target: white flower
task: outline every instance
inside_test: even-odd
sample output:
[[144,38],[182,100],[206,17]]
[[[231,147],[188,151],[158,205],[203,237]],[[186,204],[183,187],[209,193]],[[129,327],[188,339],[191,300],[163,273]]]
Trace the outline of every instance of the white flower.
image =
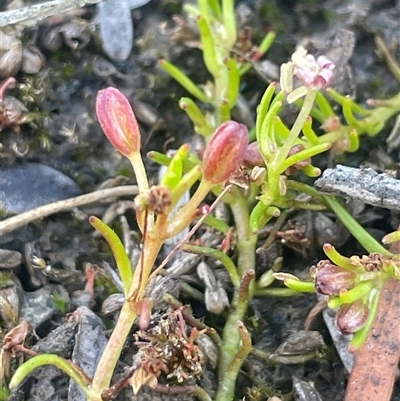
[[[333,71],[335,67],[334,63],[324,56],[320,56],[316,61],[314,56],[307,54],[307,51],[303,47],[299,47],[292,56],[290,62],[282,64],[281,69],[280,85],[282,89],[289,94],[287,101],[291,103],[305,95],[309,89],[314,90],[319,90],[326,87],[331,83],[333,76]],[[303,85],[293,91],[293,76],[296,75]]]

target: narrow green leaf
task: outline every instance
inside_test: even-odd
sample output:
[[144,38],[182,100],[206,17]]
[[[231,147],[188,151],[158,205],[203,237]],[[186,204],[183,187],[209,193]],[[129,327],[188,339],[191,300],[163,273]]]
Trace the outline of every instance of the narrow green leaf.
[[278,173],[282,173],[289,167],[297,163],[312,157],[316,155],[326,151],[330,149],[332,145],[329,143],[325,143],[320,145],[314,146],[299,152],[293,155],[288,157],[278,168]]
[[112,251],[117,264],[118,269],[121,279],[123,283],[124,291],[126,297],[128,296],[130,287],[132,282],[133,275],[130,261],[126,253],[124,246],[114,231],[106,224],[98,218],[94,216],[90,216],[89,219],[90,224],[103,235],[110,247]]
[[276,116],[274,120],[275,135],[277,140],[277,144],[281,145],[289,135],[290,131],[288,127],[282,121],[279,116]]
[[355,270],[355,266],[354,265],[349,258],[346,257],[340,254],[335,248],[335,247],[330,244],[324,244],[323,248],[324,252],[329,258],[332,262],[344,269],[349,270]]
[[195,127],[195,131],[205,137],[209,137],[213,132],[214,130],[207,120],[205,116],[194,102],[194,101],[186,97],[180,98],[179,104],[180,108],[184,110],[192,121]]
[[224,234],[227,234],[230,228],[230,226],[226,223],[221,220],[210,214],[206,216],[203,223],[214,229],[219,231]]
[[208,21],[204,17],[199,17],[197,21],[201,37],[201,41],[203,53],[203,57],[205,64],[207,68],[214,77],[216,79],[221,76],[226,68],[216,50],[216,45],[215,41],[214,36],[211,31]]
[[256,134],[257,138],[259,137],[262,125],[266,117],[268,110],[269,109],[272,97],[274,95],[277,83],[271,83],[267,88],[264,93],[259,105],[258,106],[257,110],[256,129]]
[[379,252],[383,255],[391,255],[391,253],[372,237],[336,199],[333,196],[323,195],[321,197],[324,201],[336,215],[342,223],[358,241],[368,252]]
[[370,281],[366,282],[363,282],[358,284],[353,288],[345,292],[339,294],[339,298],[342,303],[346,304],[350,304],[363,297],[367,294],[373,289],[376,284],[374,280],[374,282]]
[[316,97],[315,101],[319,109],[325,118],[326,120],[330,117],[334,117],[336,115],[335,114],[330,104],[322,92],[318,91],[316,95]]
[[37,368],[46,365],[53,365],[57,367],[65,373],[75,381],[83,391],[88,398],[90,394],[89,388],[90,382],[81,369],[73,363],[53,354],[41,354],[31,358],[20,366],[18,368],[14,374],[9,384],[10,391],[18,388],[31,372]]
[[181,70],[177,67],[165,60],[160,60],[159,63],[162,68],[167,72],[179,83],[191,94],[197,98],[201,101],[207,103],[211,103],[211,101],[199,87]]
[[193,186],[196,181],[200,179],[201,175],[201,168],[198,164],[190,170],[184,175],[176,186],[172,189],[171,193],[171,197],[172,207],[176,204],[183,195],[185,193]]
[[222,21],[222,12],[221,7],[219,1],[213,0],[208,0],[209,6],[211,10],[212,13],[217,20]]
[[358,150],[359,146],[359,137],[358,133],[356,129],[354,129],[350,131],[349,136],[349,145],[347,151],[350,152],[354,152]]
[[172,158],[165,173],[160,181],[160,185],[166,186],[170,189],[175,188],[182,179],[183,171],[183,162],[186,158],[190,150],[190,144],[183,144],[177,151]]
[[260,152],[264,159],[267,165],[271,161],[278,149],[277,147],[274,128],[275,128],[275,118],[277,114],[280,110],[282,106],[282,102],[278,101],[273,103],[270,108],[264,120],[260,129],[257,133],[257,141],[259,146]]
[[[336,102],[341,105],[343,105],[344,101],[349,97],[347,96],[342,95],[333,89],[331,88],[327,88],[327,92],[330,97]],[[371,110],[366,109],[352,101],[351,102],[351,107],[352,111],[360,115],[364,116],[368,116],[371,114]]]
[[309,117],[304,124],[302,130],[304,137],[308,140],[311,145],[315,145],[314,146],[319,144],[319,140],[312,127],[312,119],[313,118]]
[[216,249],[207,247],[188,244],[183,244],[182,249],[186,252],[188,252],[204,256],[212,257],[220,261],[224,266],[228,273],[233,284],[235,288],[239,288],[240,284],[240,278],[238,273],[237,268],[231,258],[227,255],[221,251]]
[[151,151],[147,153],[147,157],[152,161],[157,163],[161,165],[168,166],[170,163],[172,158],[160,152],[156,151]]
[[365,130],[360,123],[356,118],[353,113],[352,107],[352,100],[348,97],[346,97],[343,102],[342,106],[343,114],[345,118],[347,123],[351,126],[356,129],[360,132]]
[[240,79],[239,71],[235,59],[230,58],[226,61],[226,65],[228,70],[228,78],[227,99],[229,108],[232,109],[236,104],[239,93]]
[[222,0],[222,4],[223,22],[225,28],[226,36],[226,40],[225,42],[228,47],[232,47],[235,45],[237,37],[237,29],[236,22],[235,7],[234,0]]

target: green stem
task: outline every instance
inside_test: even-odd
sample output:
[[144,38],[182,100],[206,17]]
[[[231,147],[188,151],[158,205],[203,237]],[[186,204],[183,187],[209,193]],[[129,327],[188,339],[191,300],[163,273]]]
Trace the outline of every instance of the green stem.
[[149,187],[147,176],[147,175],[140,152],[135,152],[130,155],[129,156],[129,161],[130,161],[135,173],[136,178],[138,187],[140,192],[148,191]]
[[[91,388],[100,395],[104,390],[110,386],[111,381],[114,371],[116,365],[120,356],[121,352],[135,319],[137,315],[130,306],[129,302],[126,300],[122,308],[117,322],[97,367],[93,380]],[[90,401],[94,401],[91,398]]]
[[249,226],[249,208],[247,199],[245,197],[238,195],[229,204],[231,208],[234,219],[237,232],[237,239],[238,259],[237,264],[239,277],[243,276],[248,269],[255,269],[256,260],[255,256],[255,252],[257,237],[257,235],[252,232]]
[[171,221],[168,222],[167,233],[167,239],[175,235],[176,235],[191,223],[194,219],[196,210],[199,205],[204,199],[210,191],[213,186],[214,185],[204,179],[201,180],[198,188],[187,204],[178,211]]
[[163,232],[154,230],[147,234],[145,247],[134,271],[134,275],[127,299],[122,308],[117,322],[97,367],[91,387],[100,393],[110,386],[111,380],[117,363],[132,326],[137,316],[133,306],[142,299],[145,291],[150,273],[164,240]]
[[237,351],[231,361],[223,377],[223,383],[219,386],[215,397],[215,401],[226,401],[233,400],[235,390],[235,386],[238,373],[243,362],[247,357],[252,349],[251,340],[250,336],[246,328],[243,323],[239,321],[236,328],[240,334],[241,341],[241,345],[237,349]]
[[257,235],[251,232],[249,224],[249,209],[247,199],[238,194],[230,204],[234,218],[237,231],[237,239],[238,259],[237,263],[238,273],[242,280],[240,287],[235,290],[234,298],[232,303],[233,307],[228,317],[224,328],[221,349],[221,355],[219,365],[219,374],[220,382],[215,399],[217,401],[227,401],[232,398],[226,398],[227,392],[233,395],[235,381],[239,370],[231,369],[228,374],[228,369],[231,365],[239,348],[241,337],[237,325],[239,321],[243,321],[250,301],[254,292],[254,279],[253,281],[256,260],[255,255],[255,251],[257,239]]
[[272,162],[270,168],[275,171],[279,170],[279,167],[284,161],[287,157],[291,148],[292,148],[304,125],[312,109],[316,95],[316,90],[309,89],[305,97],[303,105],[290,132],[289,136],[283,145],[279,150],[275,158]]
[[251,298],[250,291],[250,284],[253,280],[255,274],[254,270],[248,270],[242,279],[240,287],[236,290],[235,297],[233,301],[234,308],[228,317],[227,321],[224,328],[223,338],[218,369],[218,376],[220,381],[214,401],[232,401],[234,392],[236,379],[241,365],[247,356],[251,348],[251,343],[249,347],[245,346],[245,350],[241,348],[240,343],[244,341],[243,336],[243,329],[240,317],[244,317],[248,307],[248,303]]

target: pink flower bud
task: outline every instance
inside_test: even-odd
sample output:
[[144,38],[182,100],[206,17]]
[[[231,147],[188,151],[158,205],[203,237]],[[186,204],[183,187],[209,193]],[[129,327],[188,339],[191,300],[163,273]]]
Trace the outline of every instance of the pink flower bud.
[[355,281],[356,275],[354,272],[343,269],[335,265],[331,264],[327,260],[317,272],[315,276],[315,285],[316,291],[322,294],[332,296],[338,296],[342,289],[348,290],[352,289],[355,285]]
[[224,123],[215,131],[206,147],[203,157],[203,175],[204,179],[214,184],[222,183],[231,177],[241,164],[248,145],[248,131],[245,125],[232,121],[229,121]]
[[125,156],[129,155],[140,150],[140,134],[138,124],[128,99],[117,89],[112,86],[98,92],[96,100],[96,111],[99,122],[107,138],[116,149]]
[[337,326],[343,334],[351,334],[356,332],[362,328],[366,324],[369,312],[368,306],[360,299],[350,304],[343,304],[340,308],[337,314],[336,318],[336,322]]
[[244,162],[246,166],[252,167],[256,166],[263,167],[265,166],[265,162],[262,156],[257,142],[253,142],[248,145],[244,157]]

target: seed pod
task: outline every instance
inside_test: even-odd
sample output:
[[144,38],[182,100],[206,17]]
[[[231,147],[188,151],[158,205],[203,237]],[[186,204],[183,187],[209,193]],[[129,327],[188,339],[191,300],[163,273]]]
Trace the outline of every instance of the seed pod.
[[315,285],[316,291],[322,294],[332,296],[338,296],[342,289],[349,290],[353,288],[355,284],[356,273],[348,270],[343,269],[335,265],[327,263],[321,269],[317,271],[315,278]]
[[229,121],[222,124],[214,133],[206,147],[203,158],[203,175],[204,179],[216,185],[221,183],[230,178],[232,174],[236,171],[242,162],[248,145],[248,130],[244,125],[233,121]]
[[350,304],[343,304],[340,308],[337,314],[336,321],[337,326],[343,334],[351,334],[356,332],[362,328],[366,323],[369,312],[369,308],[360,298],[354,302]]

